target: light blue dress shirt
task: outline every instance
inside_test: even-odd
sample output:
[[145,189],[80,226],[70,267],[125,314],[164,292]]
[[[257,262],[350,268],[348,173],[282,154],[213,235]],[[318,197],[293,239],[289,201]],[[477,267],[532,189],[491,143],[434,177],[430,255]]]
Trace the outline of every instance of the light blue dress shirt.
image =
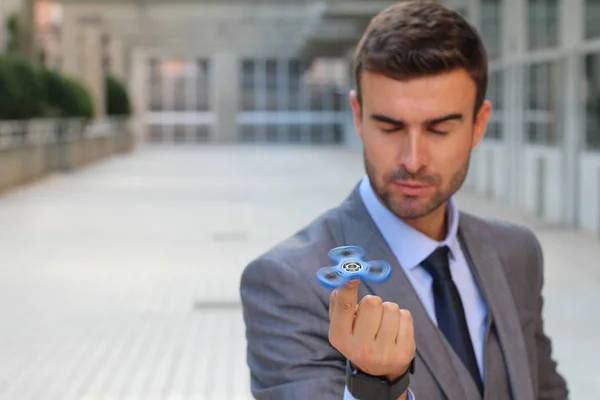
[[[468,327],[482,379],[484,375],[483,366],[483,350],[486,325],[487,308],[468,265],[457,237],[459,213],[455,198],[451,198],[448,206],[449,226],[446,238],[440,242],[433,240],[410,226],[397,217],[385,206],[377,198],[371,186],[369,179],[366,175],[362,180],[359,187],[361,197],[368,211],[411,283],[434,324],[437,325],[432,287],[432,277],[419,265],[438,247],[447,245],[450,250],[450,266],[451,274],[460,294],[465,311]],[[344,400],[350,400],[354,399],[346,389]],[[413,393],[409,391],[409,399],[414,399]]]

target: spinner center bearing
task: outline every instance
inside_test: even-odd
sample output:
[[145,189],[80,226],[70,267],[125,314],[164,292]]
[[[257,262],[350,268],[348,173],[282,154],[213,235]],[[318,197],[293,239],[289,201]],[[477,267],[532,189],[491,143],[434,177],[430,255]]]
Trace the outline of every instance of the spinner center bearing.
[[363,265],[361,263],[355,262],[347,262],[342,265],[342,269],[347,272],[353,273],[358,272],[363,269]]

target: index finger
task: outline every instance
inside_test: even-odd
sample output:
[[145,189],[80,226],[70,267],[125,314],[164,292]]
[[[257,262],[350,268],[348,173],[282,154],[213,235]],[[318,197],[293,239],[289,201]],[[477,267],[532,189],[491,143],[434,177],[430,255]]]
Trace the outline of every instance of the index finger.
[[335,289],[331,296],[332,300],[330,306],[330,331],[333,336],[338,337],[347,337],[351,335],[353,326],[355,312],[358,301],[358,292],[359,280],[354,280],[349,282],[346,286]]

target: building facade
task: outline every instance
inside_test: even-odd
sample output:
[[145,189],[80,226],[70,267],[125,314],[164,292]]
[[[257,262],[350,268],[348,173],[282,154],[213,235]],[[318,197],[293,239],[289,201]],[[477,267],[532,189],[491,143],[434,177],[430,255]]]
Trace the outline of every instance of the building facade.
[[[207,143],[212,142],[334,144],[361,146],[355,135],[347,95],[352,86],[352,57],[354,48],[371,17],[395,1],[333,0],[316,2],[305,0],[262,0],[252,4],[239,0],[196,2],[177,0],[145,2],[126,0],[64,0],[44,18],[51,34],[43,35],[51,66],[83,79],[90,87],[97,102],[103,104],[102,74],[108,70],[127,81],[133,101],[139,135],[151,142]],[[552,222],[600,234],[600,0],[446,0],[446,4],[462,13],[480,30],[491,59],[488,97],[495,106],[485,141],[474,151],[467,186]],[[17,7],[21,0],[3,0],[0,4],[0,16]]]
[[474,153],[468,185],[522,210],[535,214],[552,223],[580,228],[593,234],[600,234],[600,0],[468,0],[454,3],[480,29],[491,58],[488,98],[494,103],[494,114],[485,140]]

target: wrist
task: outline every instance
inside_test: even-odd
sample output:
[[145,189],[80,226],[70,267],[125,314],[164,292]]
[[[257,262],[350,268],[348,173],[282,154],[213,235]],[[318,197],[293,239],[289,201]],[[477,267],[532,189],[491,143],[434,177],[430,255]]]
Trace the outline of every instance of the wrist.
[[[412,374],[414,371],[414,359],[408,366],[404,367],[401,371],[397,371],[391,374],[383,375],[381,377],[386,379],[391,382],[393,382],[397,380],[401,377],[405,375],[408,371]],[[355,370],[360,370],[360,368],[350,360],[347,360],[350,369]]]
[[[408,389],[410,378],[414,371],[414,359],[411,363],[405,370],[403,374],[399,375],[396,373],[392,376],[373,376],[363,372],[354,366],[350,360],[347,360],[347,375],[346,384],[350,392],[356,399],[391,400],[408,400]],[[392,380],[388,378],[396,377]]]
[[397,380],[401,377],[406,374],[410,367],[410,365],[406,367],[399,373],[397,371],[396,373],[389,375],[385,375],[385,377],[388,381],[393,382]]

